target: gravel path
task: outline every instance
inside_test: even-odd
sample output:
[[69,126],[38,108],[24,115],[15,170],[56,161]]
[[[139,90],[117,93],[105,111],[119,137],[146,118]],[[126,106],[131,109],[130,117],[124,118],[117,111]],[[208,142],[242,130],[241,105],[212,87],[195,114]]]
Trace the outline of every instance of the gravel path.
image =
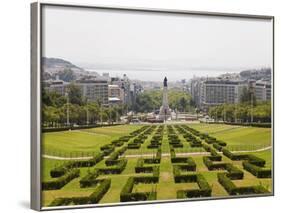
[[[58,160],[87,160],[92,158],[91,156],[89,157],[62,157],[49,155],[43,154],[43,158]],[[251,150],[231,151],[234,153],[246,153],[255,152],[259,152],[271,149],[273,147],[269,146],[264,148],[255,150]],[[189,152],[187,153],[178,153],[175,155],[180,156],[186,156],[203,155],[207,155],[210,153],[208,152]],[[123,157],[128,158],[145,157],[151,157],[154,155],[152,154],[137,154],[133,155],[123,155]],[[170,155],[170,153],[162,153],[162,157],[169,157]],[[108,156],[104,157],[107,158],[108,158]],[[221,153],[220,151],[219,153]]]

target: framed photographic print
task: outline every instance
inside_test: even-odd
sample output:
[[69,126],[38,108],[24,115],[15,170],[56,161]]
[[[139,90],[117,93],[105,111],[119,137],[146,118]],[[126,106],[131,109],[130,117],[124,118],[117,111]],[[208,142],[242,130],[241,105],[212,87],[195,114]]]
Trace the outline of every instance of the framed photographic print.
[[46,3],[37,2],[31,4],[31,70],[32,74],[31,97],[32,126],[31,133],[31,207],[36,210],[43,210],[170,202],[251,197],[262,196],[272,196],[274,192],[273,174],[274,170],[274,140],[273,136],[274,122],[274,17],[270,16],[200,12],[173,10]]

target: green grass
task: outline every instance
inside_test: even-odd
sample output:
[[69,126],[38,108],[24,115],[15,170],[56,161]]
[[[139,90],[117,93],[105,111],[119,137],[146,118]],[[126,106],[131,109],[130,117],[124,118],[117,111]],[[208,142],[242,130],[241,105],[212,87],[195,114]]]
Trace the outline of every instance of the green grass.
[[80,156],[91,155],[95,152],[100,151],[100,147],[111,142],[113,140],[125,135],[141,127],[141,125],[119,125],[121,126],[102,127],[89,129],[69,131],[55,132],[47,133],[43,133],[43,153],[56,156]]
[[225,141],[231,150],[250,150],[262,148],[271,145],[271,129],[269,128],[248,127],[219,124],[190,124],[191,127],[197,130],[215,137],[220,140]]
[[[92,152],[99,151],[99,147],[121,136],[125,135],[141,127],[137,125],[124,125],[122,126],[96,128],[80,131],[49,133],[45,133],[43,143],[50,150],[60,151],[65,153],[78,152]],[[270,129],[221,125],[193,124],[191,126],[203,132],[207,132],[212,135],[226,142],[231,146],[237,145],[242,146],[246,144],[260,145],[264,144],[266,145],[270,143]],[[138,192],[157,190],[157,200],[163,200],[176,199],[176,192],[181,189],[195,189],[199,186],[195,183],[175,183],[173,175],[173,167],[169,156],[162,156],[160,167],[160,176],[159,183],[155,184],[138,184],[134,186],[133,191]],[[121,174],[115,175],[101,175],[97,178],[111,178],[111,186],[108,192],[101,199],[100,203],[116,203],[120,202],[120,192],[130,176],[137,176],[150,175],[152,174],[135,173],[135,167],[139,157],[128,157],[128,162],[126,168]],[[59,190],[43,191],[43,205],[46,206],[54,199],[58,197],[81,196],[88,196],[96,188],[79,188],[79,180],[90,171],[96,168],[105,167],[105,160],[103,160],[93,167],[87,168],[80,168],[80,177],[76,178]],[[202,155],[191,155],[197,166],[197,172],[203,175],[212,188],[212,197],[229,196],[224,189],[217,181],[217,173],[226,171],[208,171],[203,162]],[[258,185],[262,185],[270,190],[272,189],[272,179],[259,179],[243,169],[242,161],[232,161],[223,155],[222,161],[231,163],[244,171],[245,177],[243,180],[236,180],[235,183],[238,186]],[[50,174],[50,170],[56,166],[60,165],[67,161],[57,160],[52,160],[43,158],[43,171],[42,176],[44,181],[51,180]],[[153,134],[153,132],[138,150],[127,150],[125,155],[138,154],[156,153],[156,150],[146,148]],[[178,134],[180,139],[185,146],[181,149],[175,149],[176,153],[185,152],[193,152],[204,151],[200,148],[191,148],[182,136]],[[251,153],[266,160],[266,167],[271,167],[271,150]],[[169,147],[166,130],[165,130],[161,148],[163,153],[169,153]]]

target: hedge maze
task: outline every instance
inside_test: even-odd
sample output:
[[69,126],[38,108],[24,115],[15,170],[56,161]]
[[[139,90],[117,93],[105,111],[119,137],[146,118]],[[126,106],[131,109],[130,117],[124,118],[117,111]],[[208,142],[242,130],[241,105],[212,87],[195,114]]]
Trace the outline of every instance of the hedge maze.
[[[88,204],[141,201],[150,201],[165,198],[185,199],[207,197],[211,197],[257,194],[267,194],[271,192],[265,184],[257,183],[264,180],[271,181],[272,170],[266,167],[266,161],[254,154],[248,154],[232,152],[227,147],[227,142],[221,141],[207,134],[200,132],[185,124],[177,124],[173,125],[147,125],[141,126],[136,130],[109,143],[100,147],[100,152],[86,160],[80,160],[64,161],[48,171],[50,178],[42,182],[42,189],[44,193],[50,194],[54,197],[45,206],[79,205]],[[191,154],[181,151],[185,147],[196,148],[200,147],[205,151]],[[137,154],[130,155],[125,152],[129,150],[135,150]],[[67,193],[69,189],[79,191],[74,195]]]

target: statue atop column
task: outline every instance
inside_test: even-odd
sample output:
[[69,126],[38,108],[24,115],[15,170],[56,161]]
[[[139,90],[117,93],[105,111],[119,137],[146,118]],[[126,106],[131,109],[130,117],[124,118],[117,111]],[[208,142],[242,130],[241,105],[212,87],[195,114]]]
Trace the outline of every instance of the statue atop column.
[[160,107],[159,118],[160,120],[164,120],[164,121],[168,120],[171,116],[171,111],[168,104],[168,90],[167,79],[165,76],[163,83],[163,93],[162,106]]
[[164,81],[164,87],[167,87],[167,78],[165,76]]

